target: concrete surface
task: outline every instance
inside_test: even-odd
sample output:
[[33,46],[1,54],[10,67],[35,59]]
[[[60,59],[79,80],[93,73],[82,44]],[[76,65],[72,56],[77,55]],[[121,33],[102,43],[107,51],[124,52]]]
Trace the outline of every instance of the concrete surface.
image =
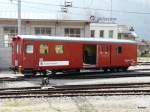
[[[50,79],[49,81],[51,86],[52,85],[76,85],[93,84],[109,84],[114,83],[112,84],[119,83],[137,83],[142,82],[140,83],[145,82],[150,82],[150,76],[145,76],[147,77],[129,77],[113,78],[104,78],[88,79],[70,79],[72,78],[68,79]],[[4,82],[0,82],[0,88],[4,88],[7,87],[5,88],[15,87],[19,87],[36,86],[40,86],[42,82],[42,78],[30,78],[32,79],[28,78],[30,79],[25,79],[24,81],[8,82],[9,81]],[[23,76],[23,74],[15,74],[10,71],[0,71],[0,78],[5,77],[12,77]],[[136,69],[146,69],[150,68],[150,66],[142,66],[144,65],[140,66],[139,65],[137,66],[128,68],[131,70]],[[148,72],[150,73],[150,69],[149,71],[148,71],[147,70],[143,72]],[[124,73],[119,73],[122,74]],[[114,74],[115,76],[115,73]]]
[[40,98],[22,99],[0,99],[0,112],[150,112],[150,96],[103,96],[98,96],[94,97],[76,97],[68,98],[70,97],[54,98]]
[[[146,96],[141,95],[137,96],[104,96],[78,97],[74,97],[70,98],[70,97],[49,98],[35,98],[25,99],[27,98],[21,99],[0,99],[0,112],[150,112],[150,96]],[[50,83],[53,85],[58,85],[67,84],[65,85],[72,84],[82,84],[109,83],[122,83],[129,82],[127,83],[134,82],[150,82],[150,76],[146,77],[136,77],[116,78],[95,79],[78,79],[74,80],[66,79],[65,80],[61,79],[50,79]],[[37,86],[41,84],[41,80],[42,79],[39,78],[35,79],[30,79],[26,81],[12,82],[6,82],[0,83],[0,87],[11,87],[32,86]],[[0,73],[0,77],[11,77],[22,76],[22,74],[14,74],[9,71],[1,71]]]

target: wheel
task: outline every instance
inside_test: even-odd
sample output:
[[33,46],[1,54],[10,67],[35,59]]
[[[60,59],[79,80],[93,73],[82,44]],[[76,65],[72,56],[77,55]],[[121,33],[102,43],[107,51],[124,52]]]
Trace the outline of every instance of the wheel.
[[116,68],[116,72],[120,72],[121,69],[120,68]]
[[53,69],[51,72],[51,75],[55,75],[56,73],[55,69],[54,71]]
[[116,72],[118,70],[115,68],[111,68],[110,71],[112,72]]
[[40,74],[44,76],[48,75],[47,74],[47,71],[42,71]]
[[80,69],[78,69],[74,70],[78,73],[80,73]]
[[122,68],[122,71],[126,72],[128,69],[128,67],[124,67],[126,68]]
[[36,76],[37,72],[35,71],[33,71],[32,74],[32,76]]
[[108,72],[108,69],[106,68],[102,69],[105,71],[103,72]]
[[33,77],[33,74],[31,73],[24,72],[24,77],[29,78]]

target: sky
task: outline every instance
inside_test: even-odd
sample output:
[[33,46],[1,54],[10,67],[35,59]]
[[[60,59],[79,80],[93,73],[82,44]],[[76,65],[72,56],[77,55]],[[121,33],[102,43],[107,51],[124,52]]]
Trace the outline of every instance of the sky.
[[[44,15],[51,17],[53,16],[53,17],[58,19],[64,17],[62,18],[66,18],[73,19],[71,18],[82,19],[89,19],[90,15],[94,15],[98,17],[110,17],[111,1],[110,3],[111,0],[69,0],[73,2],[72,3],[73,7],[86,7],[86,9],[76,8],[68,8],[68,13],[64,14],[60,12],[60,6],[58,5],[63,5],[65,0],[22,0],[22,15],[31,16],[33,13],[38,16],[35,17],[44,17]],[[117,23],[120,24],[125,24],[131,26],[133,26],[137,34],[139,35],[140,39],[146,39],[150,40],[150,24],[149,26],[150,20],[150,0],[112,0],[112,13],[112,17],[117,18]],[[0,13],[5,14],[3,15],[10,14],[16,14],[17,10],[17,0],[0,0]],[[100,10],[92,10],[94,9],[102,9]],[[134,13],[128,13],[130,12],[136,12]],[[118,11],[120,12],[115,12]]]

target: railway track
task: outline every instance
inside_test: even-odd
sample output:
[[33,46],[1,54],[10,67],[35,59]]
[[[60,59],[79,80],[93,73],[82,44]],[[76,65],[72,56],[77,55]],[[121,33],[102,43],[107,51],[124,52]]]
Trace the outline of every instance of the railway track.
[[[130,70],[126,72],[103,72],[99,70],[95,71],[82,72],[78,73],[63,73],[52,75],[47,75],[46,77],[48,77],[54,79],[88,79],[103,78],[112,78],[127,77],[137,77],[150,76],[150,72],[143,72],[146,71],[150,71],[150,69],[137,69],[135,70]],[[28,81],[28,79],[29,79],[33,80],[31,79],[41,78],[45,77],[45,76],[39,75],[35,76],[24,76],[8,77],[2,77],[0,78],[0,82],[5,82],[10,81],[8,82],[19,81]]]
[[10,89],[11,88],[0,89],[0,98],[27,98],[36,97],[34,98],[43,97],[66,97],[83,96],[104,96],[121,95],[150,95],[150,83],[133,83],[131,84],[108,84],[90,85],[78,85],[60,86],[54,86],[49,88],[43,89],[42,89],[39,87],[18,88]]
[[138,62],[138,65],[150,65],[150,62]]
[[10,81],[23,81],[24,79],[24,77],[20,76],[16,77],[2,77],[0,78],[0,82],[8,81],[12,82]]
[[[84,72],[78,73],[62,74],[57,74],[53,76],[52,77],[51,75],[47,77],[54,79],[88,79],[103,78],[112,78],[127,77],[137,77],[150,76],[150,72],[147,71],[150,71],[150,69],[137,69],[135,70],[130,70],[126,72],[106,72],[108,73],[99,71],[94,72],[96,71],[92,72]],[[145,72],[146,71],[148,72]]]
[[[0,98],[20,98],[45,97],[63,97],[86,96],[101,96],[120,95],[150,95],[150,83],[134,83],[130,84],[105,84],[95,85],[91,85],[67,86],[53,86],[52,88],[48,88],[43,90],[40,86],[32,87],[14,88],[0,88]],[[86,79],[91,78],[89,79],[96,78],[109,78],[128,77],[137,77],[150,76],[150,73],[148,72],[137,72],[127,71],[129,72],[121,73],[110,73],[92,72],[84,72],[80,74],[65,74],[57,76],[52,76],[54,77],[49,76],[50,78],[63,79],[61,78],[68,79],[66,78],[75,79]],[[6,77],[2,78],[0,78],[0,82],[11,81],[25,81],[23,80],[29,81],[27,80],[29,79],[24,77],[20,76],[19,77],[11,78]],[[41,78],[41,76],[36,76],[38,77],[34,77],[28,78],[31,79],[32,81],[32,78]],[[147,71],[150,69],[146,69]]]

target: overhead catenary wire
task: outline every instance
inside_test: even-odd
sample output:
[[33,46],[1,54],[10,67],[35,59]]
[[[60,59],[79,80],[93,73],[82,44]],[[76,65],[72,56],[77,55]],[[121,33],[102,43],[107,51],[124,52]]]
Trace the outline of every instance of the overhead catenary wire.
[[[117,13],[127,13],[140,14],[148,14],[149,16],[150,12],[145,12],[131,11],[120,10],[110,9],[96,8],[84,7],[74,6],[74,4],[71,8],[81,9],[88,10],[92,10],[99,11],[112,12],[110,11]],[[25,3],[32,3],[44,5],[48,5],[49,7],[49,5],[54,6],[58,6],[59,7],[64,5],[53,4],[41,2],[34,2],[26,1],[22,1]]]
[[112,19],[112,0],[109,1],[111,2],[110,8],[111,12],[110,10],[110,16]]
[[90,0],[88,8],[89,6],[90,8],[93,4],[94,0]]
[[[22,2],[25,4],[23,4],[24,6],[22,6],[22,7],[26,6],[25,7],[31,8],[34,9],[41,9],[37,11],[39,12],[37,13],[42,12],[48,12],[53,11],[53,13],[62,13],[60,10],[52,9],[43,8],[34,6],[29,6],[31,5],[26,4],[26,2]],[[87,16],[85,13],[80,13],[82,12],[78,13],[72,12],[68,12],[64,14],[80,15],[82,15],[80,14]],[[17,3],[14,3],[14,5],[17,5]],[[58,6],[62,6],[64,5],[60,5]],[[39,2],[38,1],[38,3],[39,3]]]
[[[53,9],[49,9],[49,10],[45,8],[38,7],[34,6],[30,6],[27,4],[23,4],[24,6],[29,8],[36,9],[38,10],[38,14],[39,13],[44,14],[44,13],[47,14],[48,12],[59,13],[63,13],[59,10]],[[68,15],[67,14],[73,15],[77,15],[78,16],[82,14],[82,15],[87,16],[85,13],[78,13],[72,12],[68,12],[64,14]],[[6,13],[7,12],[16,13],[16,10],[6,10],[8,11],[3,10],[3,12],[1,9],[1,12]],[[17,3],[15,3],[12,5],[17,5]],[[1,6],[3,4],[2,2]],[[36,12],[33,13],[37,13],[37,12]],[[37,9],[41,9],[39,10]]]
[[[105,12],[109,12],[110,14],[111,11],[115,13],[123,13],[134,14],[149,15],[150,15],[150,12],[141,12],[135,11],[121,10],[110,9],[96,8],[85,7],[75,6],[74,5],[70,8],[80,9],[87,10],[91,10]],[[37,2],[27,1],[22,0],[22,3],[27,4],[29,3],[33,5],[33,4],[37,4],[47,6],[53,6],[57,7],[64,6],[60,4],[54,4],[41,2]],[[37,9],[40,9],[38,6]],[[13,0],[16,1],[18,0]]]

